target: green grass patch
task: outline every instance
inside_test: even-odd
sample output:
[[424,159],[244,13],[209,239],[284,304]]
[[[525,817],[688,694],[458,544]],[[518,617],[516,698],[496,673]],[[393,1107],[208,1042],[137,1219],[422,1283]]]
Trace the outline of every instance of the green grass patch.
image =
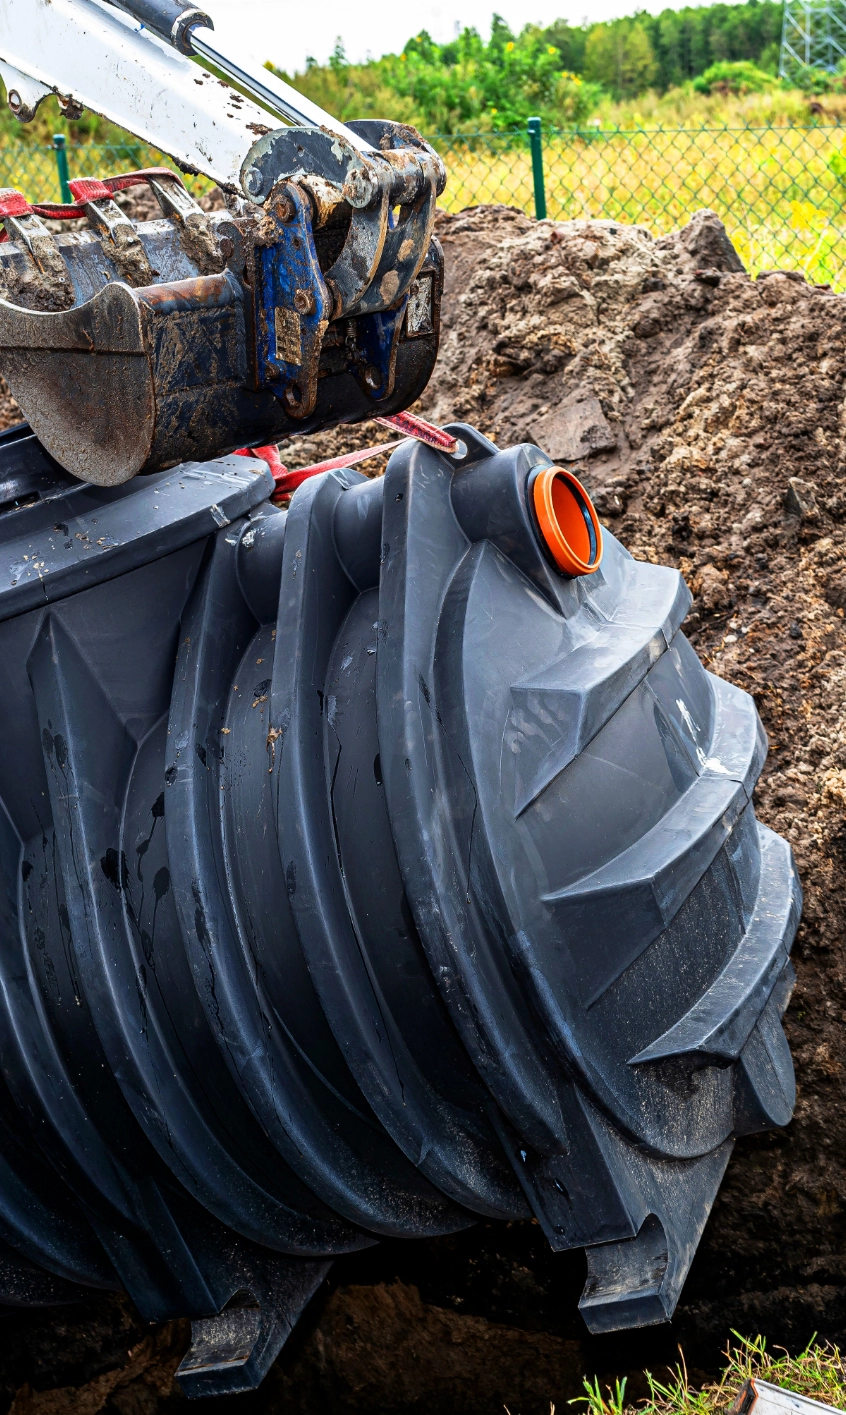
[[646,1371],[649,1395],[635,1407],[626,1402],[626,1379],[618,1380],[603,1390],[597,1378],[584,1380],[585,1394],[568,1403],[581,1408],[584,1415],[721,1415],[731,1407],[745,1381],[751,1377],[757,1377],[840,1410],[846,1410],[846,1374],[839,1348],[828,1342],[818,1342],[815,1335],[803,1351],[794,1357],[780,1347],[769,1351],[763,1336],[748,1338],[732,1332],[738,1343],[726,1351],[726,1365],[719,1381],[698,1389],[691,1386],[683,1357],[670,1375],[662,1381]]

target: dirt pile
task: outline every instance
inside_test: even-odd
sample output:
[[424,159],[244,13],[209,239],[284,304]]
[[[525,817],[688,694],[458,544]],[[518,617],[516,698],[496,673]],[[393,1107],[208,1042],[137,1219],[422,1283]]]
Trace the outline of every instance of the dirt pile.
[[[429,1244],[388,1244],[339,1262],[260,1393],[239,1399],[239,1411],[421,1412],[475,1415],[502,1410],[538,1415],[578,1394],[581,1370],[608,1376],[672,1360],[679,1340],[692,1367],[712,1371],[732,1327],[796,1345],[817,1330],[842,1342],[846,1336],[846,1119],[842,1039],[846,1008],[843,936],[846,860],[846,300],[786,272],[750,281],[716,218],[702,212],[680,233],[654,240],[646,230],[603,222],[537,223],[500,206],[439,218],[448,271],[441,357],[421,410],[437,421],[468,420],[499,443],[532,440],[583,476],[608,526],[636,556],[680,566],[696,597],[686,628],[707,666],[754,693],[772,746],[757,800],[759,817],[792,840],[806,892],[805,915],[794,952],[800,981],[786,1021],[800,1082],[796,1118],[787,1132],[742,1141],[735,1153],[671,1328],[589,1340],[575,1309],[585,1272],[581,1254],[551,1256],[534,1224],[488,1225]],[[187,1332],[174,1326],[149,1339],[114,1298],[99,1298],[61,1316],[62,1342],[45,1314],[7,1313],[0,1322],[0,1389],[15,1397],[15,1415],[75,1411],[161,1412],[185,1405],[170,1383]],[[292,468],[386,436],[370,425],[288,443],[281,455]]]

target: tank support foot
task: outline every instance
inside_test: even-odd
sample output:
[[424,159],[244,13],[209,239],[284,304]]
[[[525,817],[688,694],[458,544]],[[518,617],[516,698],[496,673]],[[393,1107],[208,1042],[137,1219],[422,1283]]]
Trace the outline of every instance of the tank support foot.
[[176,1378],[184,1394],[190,1398],[239,1393],[254,1389],[260,1384],[306,1306],[330,1268],[330,1262],[279,1258],[269,1260],[249,1276],[245,1284],[218,1314],[192,1321],[192,1343],[176,1373]]
[[[675,1162],[643,1156],[629,1146],[627,1171],[631,1187],[627,1196],[629,1210],[637,1230],[633,1237],[586,1247],[588,1275],[578,1308],[590,1331],[595,1334],[662,1323],[671,1319],[733,1147],[731,1139],[712,1152],[692,1161]],[[613,1141],[622,1151],[625,1141],[615,1135]]]

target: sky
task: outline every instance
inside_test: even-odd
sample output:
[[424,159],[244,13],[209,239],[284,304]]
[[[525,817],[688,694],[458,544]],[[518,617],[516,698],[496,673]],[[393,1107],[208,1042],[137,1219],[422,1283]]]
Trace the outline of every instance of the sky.
[[412,3],[394,0],[310,0],[205,0],[219,36],[260,61],[268,59],[289,72],[303,68],[308,54],[325,63],[339,35],[351,62],[398,51],[409,37],[425,28],[440,43],[452,38],[458,28],[471,24],[487,35],[493,10],[498,11],[515,30],[530,22],[546,24],[561,16],[576,25],[586,18],[594,21],[614,18],[643,8],[655,11],[672,6],[675,0],[670,0],[583,0],[416,0]]

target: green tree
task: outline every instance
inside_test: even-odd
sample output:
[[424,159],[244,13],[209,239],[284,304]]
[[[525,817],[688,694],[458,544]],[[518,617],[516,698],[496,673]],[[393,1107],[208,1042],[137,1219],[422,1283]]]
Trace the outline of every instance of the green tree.
[[[466,28],[449,43],[439,44],[424,30],[409,40],[402,52],[361,65],[348,64],[340,40],[327,64],[308,62],[305,74],[292,76],[293,84],[340,117],[389,116],[414,123],[428,132],[499,130],[523,126],[527,117],[538,114],[548,126],[582,125],[595,109],[602,89],[616,98],[631,99],[652,86],[660,91],[690,82],[718,64],[747,64],[772,76],[777,72],[782,7],[778,0],[745,0],[736,4],[687,5],[652,15],[642,10],[624,19],[573,26],[562,18],[544,29],[528,24],[517,34],[496,14],[487,41],[476,29]],[[732,70],[716,82],[737,82],[740,71]]]
[[654,84],[658,75],[658,68],[649,35],[639,16],[592,26],[586,38],[583,77],[600,85],[616,98],[628,98],[644,91]]
[[543,32],[544,41],[558,50],[562,69],[577,74],[583,73],[584,55],[588,29],[585,25],[573,26],[565,19],[558,19]]
[[408,41],[400,55],[390,55],[366,65],[349,65],[339,44],[327,66],[310,67],[290,80],[304,93],[341,118],[391,115],[395,119],[412,122],[427,132],[490,131],[524,127],[528,116],[539,115],[547,126],[572,126],[585,122],[602,94],[597,86],[562,68],[561,54],[538,26],[526,26],[518,35],[499,17],[494,15],[490,39],[485,41],[476,29],[466,28],[449,44],[438,45],[425,30]]
[[700,75],[715,62],[736,62],[746,60],[770,72],[776,72],[781,29],[782,5],[776,0],[747,0],[740,4],[715,4],[707,6],[666,9],[657,15],[640,14],[638,18],[648,33],[658,67],[656,86],[663,90]]

